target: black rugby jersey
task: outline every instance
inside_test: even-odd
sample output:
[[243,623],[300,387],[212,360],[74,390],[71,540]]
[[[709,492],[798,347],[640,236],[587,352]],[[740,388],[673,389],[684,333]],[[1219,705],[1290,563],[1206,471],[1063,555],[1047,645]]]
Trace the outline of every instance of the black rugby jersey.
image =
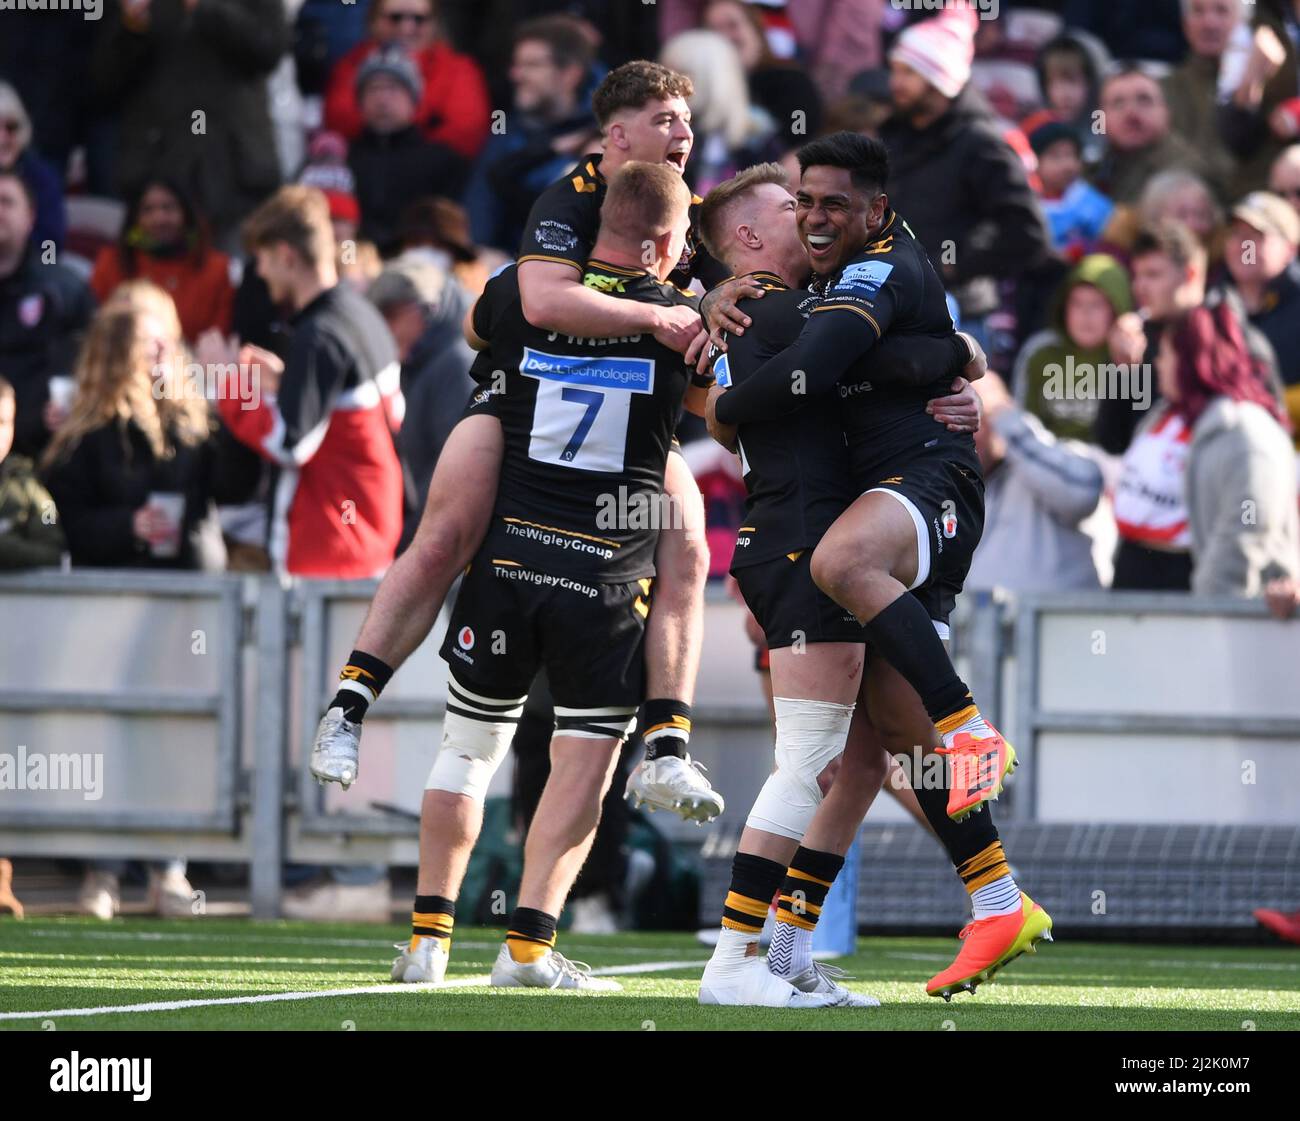
[[[734,570],[814,547],[832,523],[860,493],[853,474],[841,422],[842,406],[838,396],[823,395],[789,416],[743,424],[738,431],[738,447],[748,499],[732,565]],[[761,299],[740,302],[753,324],[740,337],[728,336],[726,354],[714,352],[713,371],[719,385],[729,389],[743,384],[768,360],[790,346],[799,335],[810,312],[820,304],[820,298],[810,291],[790,289],[775,273],[758,272],[749,275],[766,293]],[[945,337],[890,335],[869,354],[872,376],[885,383],[925,380],[927,370],[944,376],[947,385],[965,362],[964,346],[956,347]],[[935,435],[944,428],[927,415],[925,419]]]
[[[853,498],[846,446],[838,418],[827,397],[787,417],[745,424],[739,429],[737,449],[747,492],[745,515],[738,533],[732,569],[761,563],[814,545]],[[755,273],[750,276],[766,293],[761,299],[741,301],[740,308],[753,322],[741,336],[727,335],[727,353],[714,355],[713,374],[725,389],[743,383],[756,369],[795,340],[818,296],[806,290],[792,290],[775,274]]]
[[[600,170],[601,156],[595,155],[583,159],[571,174],[551,185],[537,198],[529,214],[519,252],[518,263],[534,260],[567,263],[582,273],[597,237],[601,208],[607,189],[607,183]],[[707,290],[727,278],[727,271],[706,252],[698,228],[699,210],[703,200],[693,194],[690,212],[691,223],[681,261],[668,280],[685,289],[693,278],[698,278]]]
[[[662,489],[666,459],[690,376],[682,357],[647,334],[618,339],[579,338],[535,328],[524,319],[519,297],[516,266],[509,266],[490,280],[473,313],[474,331],[490,345],[475,364],[486,406],[502,423],[505,448],[493,517],[486,539],[497,556],[541,571],[609,583],[622,582],[653,574],[658,531],[672,515]],[[662,305],[695,305],[695,297],[642,271],[591,261],[584,268],[584,282],[615,297]]]
[[842,408],[842,422],[859,478],[887,468],[888,464],[922,449],[940,448],[979,469],[972,435],[952,433],[935,423],[923,410],[930,399],[950,393],[951,376],[937,371],[935,381],[921,386],[871,384],[872,344],[884,336],[939,335],[955,329],[943,286],[924,249],[906,222],[892,210],[874,239],[826,285],[824,298],[812,314],[849,317],[857,330],[863,350],[841,376],[834,395]]
[[[812,310],[798,339],[739,389],[726,394],[718,403],[718,420],[731,425],[789,414],[820,397],[830,396],[849,442],[856,480],[880,475],[882,467],[924,451],[935,451],[979,469],[972,436],[950,432],[924,412],[929,399],[950,393],[951,373],[941,368],[921,384],[873,381],[872,349],[885,334],[956,339],[942,284],[922,247],[901,217],[891,210],[873,240],[824,285],[824,296]],[[801,374],[804,393],[791,393],[797,371]]]

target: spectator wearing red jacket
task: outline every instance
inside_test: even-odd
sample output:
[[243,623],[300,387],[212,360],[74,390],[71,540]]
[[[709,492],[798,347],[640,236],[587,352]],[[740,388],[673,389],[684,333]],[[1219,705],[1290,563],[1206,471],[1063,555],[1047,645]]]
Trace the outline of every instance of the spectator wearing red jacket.
[[474,60],[455,51],[441,38],[435,0],[374,0],[369,19],[369,38],[352,49],[336,64],[327,85],[324,114],[325,126],[353,141],[365,127],[355,88],[359,70],[372,53],[385,47],[399,47],[415,57],[424,90],[415,120],[428,140],[443,144],[470,160],[477,156],[487,138],[490,120],[490,100],[483,76]]
[[[238,354],[241,364],[258,372],[255,378],[228,379],[219,400],[220,414],[234,436],[280,468],[273,490],[269,552],[277,571],[315,578],[362,578],[380,575],[392,561],[402,528],[403,480],[394,440],[404,409],[400,388],[400,370],[393,339],[379,312],[349,285],[339,283],[328,202],[318,189],[295,185],[283,187],[248,218],[244,236],[274,302],[293,308],[292,335],[285,359],[248,345]],[[202,339],[197,355],[202,362],[228,361],[214,332]]]
[[210,328],[230,330],[233,295],[229,257],[211,247],[205,223],[200,219],[191,200],[178,185],[163,177],[151,177],[131,197],[117,246],[105,246],[97,256],[90,284],[97,300],[102,304],[124,282],[134,279],[147,279],[168,293],[174,301],[185,339],[193,341]]

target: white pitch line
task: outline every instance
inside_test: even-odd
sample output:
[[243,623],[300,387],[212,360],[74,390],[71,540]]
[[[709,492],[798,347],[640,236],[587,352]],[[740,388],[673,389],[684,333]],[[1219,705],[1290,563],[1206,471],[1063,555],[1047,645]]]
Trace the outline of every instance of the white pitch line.
[[[22,929],[16,925],[8,928],[32,937],[116,940],[211,942],[213,933],[179,932],[86,930],[78,928],[52,929]],[[1174,959],[1145,959],[1133,964],[1173,968],[1254,971],[1300,971],[1300,963],[1217,962]],[[255,934],[255,940],[268,943],[379,949],[384,946],[383,940],[295,937],[269,932],[265,935]],[[567,945],[598,946],[603,954],[653,953],[660,948],[643,946],[601,945],[599,935],[590,943],[582,937],[565,934]],[[894,959],[931,962],[951,961],[953,954],[882,950],[873,952],[868,938],[864,952]],[[1096,959],[1067,955],[1053,949],[1048,951],[1051,960],[1064,964],[1081,965],[1096,964]],[[457,947],[469,950],[496,950],[501,944],[453,939]],[[831,958],[838,956],[815,952],[815,958]]]
[[[240,997],[212,998],[152,1002],[128,1005],[0,1013],[0,1020],[53,1019],[118,1014],[173,1011],[192,1008],[297,1001],[359,995],[413,993],[436,993],[446,989],[486,986],[491,983],[489,974],[453,980],[438,986],[420,984],[406,985],[393,983],[337,989],[264,994]],[[705,965],[703,958],[688,961],[648,962],[622,966],[603,967],[591,971],[593,976],[640,974],[671,971]]]
[[[217,933],[134,931],[113,931],[70,929],[22,929],[13,925],[12,930],[32,937],[164,942],[168,941],[191,942],[211,942]],[[253,941],[290,945],[307,945],[355,948],[386,949],[388,944],[382,939],[360,939],[293,937],[268,933],[264,936],[255,932]],[[613,945],[606,947],[601,944],[602,935],[593,936],[596,941],[590,941],[581,935],[573,935],[565,932],[565,940],[568,945],[599,946],[604,953],[644,954],[658,952],[656,947]],[[455,947],[474,950],[498,950],[502,942],[470,941],[453,938]]]

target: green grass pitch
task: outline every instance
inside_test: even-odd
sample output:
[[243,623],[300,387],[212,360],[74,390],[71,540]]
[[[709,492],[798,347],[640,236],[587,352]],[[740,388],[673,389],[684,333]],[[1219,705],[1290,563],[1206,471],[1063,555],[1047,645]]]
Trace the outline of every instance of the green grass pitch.
[[[0,1030],[66,1029],[405,1030],[417,1029],[578,1030],[760,1029],[805,1030],[908,1029],[912,1030],[1053,1029],[1294,1030],[1300,1027],[1300,949],[1070,943],[1061,939],[1017,961],[974,997],[962,993],[949,1004],[925,996],[923,982],[951,960],[957,941],[931,938],[861,938],[855,956],[835,962],[851,973],[850,987],[879,996],[882,1008],[801,1011],[703,1008],[696,1003],[697,980],[708,951],[687,934],[561,935],[561,951],[624,983],[621,995],[489,989],[484,982],[503,933],[499,929],[458,929],[446,991],[386,984],[395,942],[405,940],[405,928],[199,919],[192,921],[9,920],[0,918]],[[271,1001],[72,1016],[58,1010],[115,1008],[138,1004],[380,987],[382,991]],[[34,1018],[9,1018],[15,1012],[55,1013]]]

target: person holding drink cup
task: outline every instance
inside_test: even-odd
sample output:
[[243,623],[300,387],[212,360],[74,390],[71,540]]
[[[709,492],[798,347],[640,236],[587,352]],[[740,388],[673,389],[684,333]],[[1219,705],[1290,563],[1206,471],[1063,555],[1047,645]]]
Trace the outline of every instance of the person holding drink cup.
[[65,417],[42,460],[46,482],[57,505],[74,566],[222,569],[226,558],[214,509],[220,476],[211,438],[214,422],[200,388],[186,381],[179,320],[171,296],[146,280],[123,284],[95,315],[76,367],[76,389]]

